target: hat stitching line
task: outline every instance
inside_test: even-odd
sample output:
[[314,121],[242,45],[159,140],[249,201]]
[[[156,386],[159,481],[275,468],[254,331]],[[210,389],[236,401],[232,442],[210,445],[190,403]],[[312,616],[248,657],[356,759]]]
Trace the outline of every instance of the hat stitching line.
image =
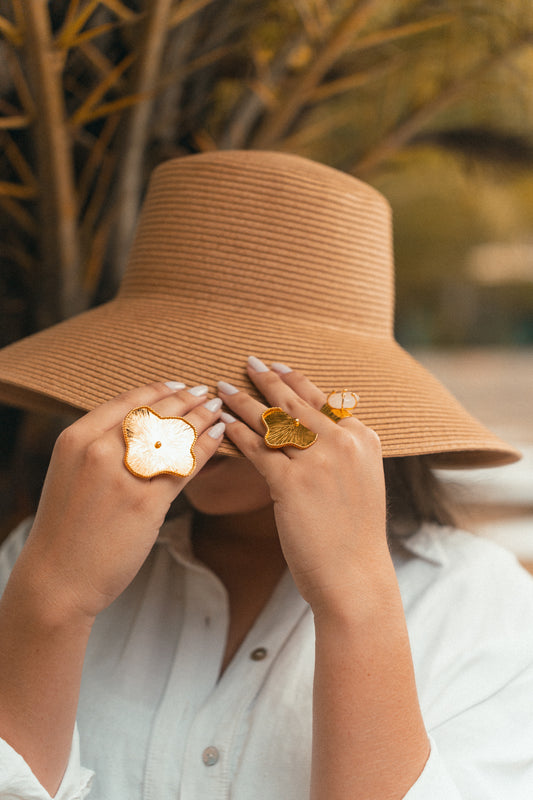
[[[359,191],[363,194],[375,198],[385,205],[389,206],[388,200],[375,188],[344,172],[338,171],[326,164],[317,164],[318,168],[316,178],[308,168],[305,173],[294,168],[289,161],[295,155],[279,154],[278,162],[285,161],[281,180],[279,168],[280,163],[272,167],[265,163],[264,158],[265,151],[253,151],[263,158],[263,163],[254,160],[233,162],[215,159],[218,168],[215,178],[220,179],[225,172],[233,178],[237,175],[240,183],[246,177],[261,176],[275,179],[276,184],[283,185],[284,179],[291,177],[296,184],[316,187],[320,193],[329,188],[333,191],[340,192],[341,183],[346,194],[350,195],[353,190],[348,189],[348,183],[356,182]],[[184,172],[190,169],[194,174],[195,182],[202,177],[198,169],[201,164],[200,157],[195,163],[180,164],[181,159],[170,160],[159,165],[156,169],[161,175],[176,168]],[[210,179],[209,183],[213,182],[213,166],[204,166],[206,176]],[[171,161],[175,161],[172,167],[168,167]],[[307,166],[307,161],[303,159],[302,164]],[[233,151],[224,151],[227,155]],[[326,174],[329,180],[323,179]]]
[[[279,327],[281,322],[292,325],[295,319],[298,323],[298,327],[304,327],[314,330],[325,329],[366,338],[390,341],[396,344],[392,330],[382,333],[373,333],[360,331],[322,321],[311,324],[308,317],[300,316],[296,313],[284,309],[283,313],[271,311],[263,306],[248,305],[246,311],[243,313],[242,304],[237,302],[233,304],[225,300],[224,307],[214,301],[210,302],[204,299],[194,304],[195,311],[210,310],[216,311],[223,320],[227,315],[228,310],[239,312],[236,320],[237,324],[239,319],[264,322],[266,318],[275,323],[275,327]],[[146,308],[146,298],[121,296],[109,303],[130,304],[139,304]],[[163,296],[150,295],[153,304],[163,307],[174,306],[173,300]],[[180,307],[179,312],[185,318],[184,309]],[[199,314],[189,315],[197,320]]]

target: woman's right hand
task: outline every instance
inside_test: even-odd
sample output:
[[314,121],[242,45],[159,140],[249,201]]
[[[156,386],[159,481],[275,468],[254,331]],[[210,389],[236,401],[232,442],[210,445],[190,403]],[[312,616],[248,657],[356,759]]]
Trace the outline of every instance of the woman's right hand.
[[[219,416],[216,400],[207,408],[201,386],[197,395],[184,388],[177,391],[164,383],[155,383],[122,394],[88,413],[62,432],[55,445],[35,520],[27,543],[16,567],[19,580],[29,579],[45,603],[49,600],[60,615],[80,615],[90,621],[122,592],[136,575],[153,545],[171,503],[186,484],[216,451],[223,434],[223,424],[212,429]],[[195,444],[196,466],[192,475],[183,478],[171,475],[160,475],[153,479],[136,478],[124,465],[125,445],[122,430],[123,417],[133,408],[147,404],[162,417],[183,416],[197,429],[198,438]]]

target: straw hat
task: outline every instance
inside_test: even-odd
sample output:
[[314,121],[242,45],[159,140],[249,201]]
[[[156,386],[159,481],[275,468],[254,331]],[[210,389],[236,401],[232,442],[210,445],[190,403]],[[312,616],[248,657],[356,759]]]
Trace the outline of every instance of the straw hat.
[[[393,338],[393,269],[390,210],[386,200],[373,188],[341,172],[297,156],[259,151],[221,151],[171,160],[159,166],[153,174],[124,279],[117,297],[108,303],[13,344],[0,351],[0,402],[43,410],[89,410],[122,391],[157,379],[186,381],[188,385],[207,383],[213,392],[219,378],[250,391],[245,368],[246,357],[252,353],[267,362],[277,360],[304,371],[325,393],[348,387],[361,397],[356,415],[379,434],[385,457],[434,453],[438,466],[485,466],[514,462],[520,455],[470,416],[442,385],[400,347]],[[236,450],[225,440],[219,452],[236,455]]]

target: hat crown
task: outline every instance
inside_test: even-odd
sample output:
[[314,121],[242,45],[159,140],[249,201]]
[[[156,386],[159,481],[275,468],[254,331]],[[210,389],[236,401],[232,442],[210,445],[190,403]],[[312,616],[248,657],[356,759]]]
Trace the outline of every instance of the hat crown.
[[178,295],[196,305],[241,308],[243,313],[294,318],[367,335],[393,337],[393,269],[390,210],[387,202],[377,191],[354,178],[329,167],[293,155],[256,151],[220,151],[165,161],[153,174],[119,297],[131,299],[151,296],[169,302]]

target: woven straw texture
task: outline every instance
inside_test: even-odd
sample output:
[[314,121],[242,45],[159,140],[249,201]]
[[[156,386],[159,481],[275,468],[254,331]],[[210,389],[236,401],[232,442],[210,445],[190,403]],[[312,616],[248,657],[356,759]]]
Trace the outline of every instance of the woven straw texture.
[[[515,461],[519,455],[466,412],[441,384],[399,346],[393,339],[393,271],[390,208],[379,192],[345,174],[296,156],[254,151],[224,151],[171,160],[154,170],[125,277],[116,300],[11,345],[0,352],[0,402],[46,410],[89,410],[122,391],[155,380],[184,380],[189,385],[207,383],[213,393],[219,378],[252,392],[244,364],[251,353],[266,361],[281,361],[304,371],[325,393],[346,387],[361,396],[356,415],[380,435],[384,456],[434,454],[438,466],[487,466]],[[238,453],[226,440],[218,452],[233,455]]]

